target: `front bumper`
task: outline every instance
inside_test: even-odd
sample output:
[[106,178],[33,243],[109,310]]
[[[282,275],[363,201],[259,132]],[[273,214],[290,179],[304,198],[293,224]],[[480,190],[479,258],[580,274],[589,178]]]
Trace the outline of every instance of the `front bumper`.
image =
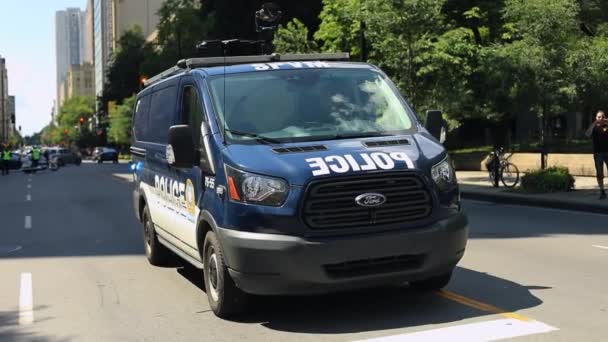
[[[292,236],[244,232],[220,228],[216,230],[220,239],[230,274],[239,288],[248,293],[261,295],[308,294],[322,293],[400,283],[424,279],[451,271],[463,256],[468,236],[468,220],[462,212],[440,221],[425,228],[388,232],[371,235],[362,235],[328,238],[312,238],[308,239]],[[417,262],[399,264],[397,269],[378,267],[376,272],[368,266],[379,261],[393,260],[404,257],[416,256]],[[335,274],[336,265],[342,269],[353,266],[352,272]],[[361,265],[366,265],[365,272],[357,273],[357,268]]]

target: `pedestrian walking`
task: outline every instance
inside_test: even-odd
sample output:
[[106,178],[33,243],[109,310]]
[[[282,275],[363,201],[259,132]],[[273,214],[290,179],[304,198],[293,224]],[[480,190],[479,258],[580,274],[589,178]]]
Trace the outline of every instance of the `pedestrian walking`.
[[600,189],[600,199],[606,199],[606,194],[604,186],[604,165],[608,166],[608,121],[604,112],[600,110],[596,115],[596,120],[591,125],[586,132],[586,136],[592,139],[595,165],[598,185]]
[[9,146],[7,144],[3,144],[1,154],[0,152],[1,161],[2,175],[8,175],[9,173],[9,164],[11,159],[11,155]]
[[32,167],[34,168],[34,172],[35,172],[39,162],[41,154],[41,152],[38,146],[35,146],[32,150]]

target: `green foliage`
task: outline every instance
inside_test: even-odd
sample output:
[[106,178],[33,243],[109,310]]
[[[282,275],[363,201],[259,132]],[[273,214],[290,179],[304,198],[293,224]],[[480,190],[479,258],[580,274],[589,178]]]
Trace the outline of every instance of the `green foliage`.
[[358,44],[362,4],[360,0],[323,0],[324,7],[320,15],[321,23],[318,31],[314,34],[314,38],[322,42],[321,47],[323,51],[336,52],[350,52],[353,57],[357,57],[360,53],[360,49]]
[[[369,61],[381,67],[396,84],[420,114],[429,109],[443,109],[453,128],[466,119],[486,119],[501,121],[520,113],[535,113],[544,118],[554,113],[566,111],[592,112],[608,103],[608,50],[608,1],[600,0],[307,0],[301,1],[277,0],[285,15],[282,25],[275,36],[274,45],[278,52],[348,51],[354,60],[360,59],[362,36]],[[146,43],[136,27],[120,38],[104,100],[120,103],[141,89],[140,76],[150,77],[174,65],[178,59],[198,55],[194,45],[205,39],[259,38],[253,20],[260,3],[235,0],[166,0],[159,12],[158,40],[153,44]],[[128,131],[118,134],[117,129],[129,129],[126,117],[114,112],[113,141],[126,141]],[[581,24],[586,25],[591,32],[584,33]],[[68,124],[60,122],[59,130]]]
[[[59,110],[57,121],[58,125],[51,124],[42,129],[40,136],[40,142],[44,144],[55,145],[62,145],[67,146],[76,145],[80,147],[90,146],[94,144],[94,137],[93,133],[89,131],[89,119],[93,118],[95,110],[95,99],[92,97],[80,97],[76,96],[66,100]],[[84,118],[84,123],[80,124],[80,118]]]
[[125,98],[137,93],[141,88],[140,78],[143,74],[144,63],[148,57],[153,55],[153,48],[148,44],[146,44],[141,28],[136,26],[132,29],[127,31],[119,38],[117,50],[114,55],[113,61],[108,71],[107,78],[107,82],[104,88],[104,99],[107,101],[115,101],[120,102]]
[[204,39],[212,27],[212,21],[205,18],[201,9],[201,1],[195,0],[166,0],[161,7],[158,13],[160,17],[160,21],[158,25],[158,42],[162,49],[162,55],[174,64],[178,60],[183,58],[195,56],[197,54],[196,45]]
[[458,28],[445,32],[429,45],[429,49],[418,56],[414,60],[419,66],[416,76],[420,78],[421,83],[427,91],[423,93],[424,99],[420,104],[421,109],[442,109],[451,119],[460,120],[466,116],[465,110],[473,108],[478,99],[473,89],[472,77],[476,70],[478,62],[479,46],[475,44],[474,37],[470,30],[463,28]]
[[533,171],[526,174],[522,177],[521,184],[522,190],[526,192],[538,193],[570,191],[574,189],[575,179],[569,172],[568,168],[562,167],[551,167],[544,170]]
[[279,53],[309,53],[316,52],[318,48],[315,42],[308,39],[309,33],[308,29],[301,21],[296,18],[291,21],[285,26],[280,26],[276,34],[275,35],[273,43],[275,47],[275,51]]
[[81,117],[85,119],[85,122],[92,117],[95,111],[95,97],[89,97],[75,96],[65,101],[63,105],[60,107],[57,119],[59,126],[66,127],[70,127],[77,126]]
[[573,48],[569,52],[567,63],[570,73],[569,77],[573,80],[578,97],[576,102],[580,108],[589,113],[600,108],[604,108],[608,102],[608,93],[604,90],[608,88],[608,60],[608,36],[597,36],[597,37],[582,39],[574,44]]
[[109,141],[119,145],[128,145],[130,142],[130,136],[132,124],[132,117],[135,100],[134,96],[124,100],[123,104],[116,106],[109,111],[109,124],[108,137]]

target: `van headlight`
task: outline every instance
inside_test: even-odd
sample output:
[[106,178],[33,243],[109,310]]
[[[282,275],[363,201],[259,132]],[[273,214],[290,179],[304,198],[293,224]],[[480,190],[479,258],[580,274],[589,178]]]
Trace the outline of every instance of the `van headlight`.
[[456,185],[456,180],[455,173],[450,160],[447,155],[442,161],[432,167],[431,171],[431,175],[433,180],[442,191],[447,190],[451,186]]
[[250,173],[226,166],[227,184],[229,196],[231,200],[238,202],[248,203],[272,206],[281,206],[287,197],[288,189],[287,183],[282,179]]

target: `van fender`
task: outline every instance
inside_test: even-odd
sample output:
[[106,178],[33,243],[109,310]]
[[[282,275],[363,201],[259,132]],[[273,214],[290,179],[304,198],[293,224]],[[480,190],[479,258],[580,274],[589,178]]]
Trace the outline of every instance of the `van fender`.
[[133,201],[136,217],[140,223],[141,221],[142,223],[143,215],[143,205],[147,205],[148,204],[148,200],[145,192],[142,188],[138,186],[138,187],[134,189],[134,199],[133,197],[134,203]]
[[[204,240],[206,235],[208,231],[214,231],[217,235],[217,228],[218,226],[212,214],[207,210],[201,210],[197,221],[196,234],[197,247],[200,258],[204,264]],[[218,240],[221,246],[221,241],[218,235]]]

